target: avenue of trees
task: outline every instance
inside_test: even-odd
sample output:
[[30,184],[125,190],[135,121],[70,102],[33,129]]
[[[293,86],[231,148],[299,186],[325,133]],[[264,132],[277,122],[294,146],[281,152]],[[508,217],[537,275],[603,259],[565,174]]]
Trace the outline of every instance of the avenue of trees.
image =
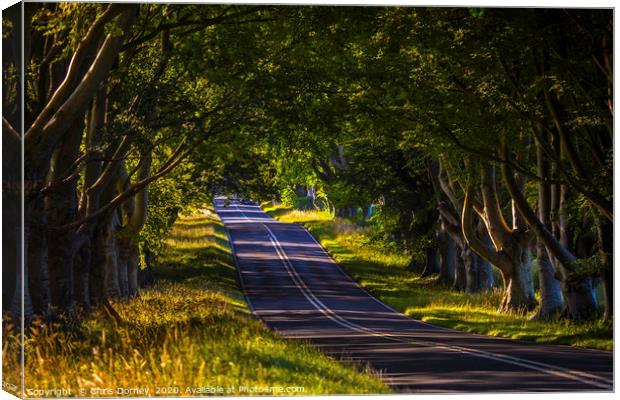
[[[24,66],[20,65],[19,8],[3,12],[3,266],[5,309],[18,312],[21,295],[25,297],[25,316],[74,316],[93,307],[104,307],[114,314],[108,299],[138,296],[141,271],[156,254],[164,234],[182,208],[203,202],[215,191],[241,192],[258,199],[283,198],[300,203],[309,189],[314,205],[374,226],[413,256],[411,269],[469,293],[499,288],[504,292],[500,312],[530,312],[537,318],[563,317],[574,320],[613,317],[613,15],[611,10],[430,8],[376,7],[312,7],[26,3],[24,21]],[[19,154],[24,144],[24,293],[19,272],[21,171]],[[24,127],[20,126],[19,99],[24,98]],[[21,92],[22,67],[25,92]]]

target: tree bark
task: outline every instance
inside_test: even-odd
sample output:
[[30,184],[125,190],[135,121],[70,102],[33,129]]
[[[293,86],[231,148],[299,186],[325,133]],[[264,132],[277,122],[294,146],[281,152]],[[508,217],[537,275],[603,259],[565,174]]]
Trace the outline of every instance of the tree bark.
[[[494,180],[494,175],[487,165],[483,170],[481,190],[483,194],[484,205],[481,217],[485,223],[489,237],[493,245],[492,247],[488,246],[478,237],[474,228],[473,209],[473,184],[468,184],[463,207],[462,220],[462,227],[464,236],[468,244],[476,253],[490,262],[500,270],[504,283],[504,293],[499,311],[504,312],[516,312],[521,313],[532,310],[537,304],[531,274],[531,265],[529,257],[529,234],[520,228],[509,231],[500,210]],[[517,217],[513,219],[513,223],[518,221]]]
[[92,249],[90,244],[81,247],[76,256],[74,272],[74,294],[76,303],[82,306],[85,310],[89,310],[91,307],[90,278],[90,270],[92,262]]
[[[523,193],[516,183],[510,166],[502,164],[502,174],[510,195],[519,211],[523,216],[529,226],[535,233],[539,240],[543,242],[551,258],[556,258],[566,307],[565,315],[574,320],[588,319],[593,317],[597,308],[596,298],[593,294],[593,283],[591,275],[582,273],[582,269],[577,262],[577,257],[570,252],[547,228],[532,209],[526,199]],[[503,156],[508,159],[509,155],[508,148],[504,142],[503,147]]]
[[46,234],[47,221],[42,202],[37,201],[28,208],[29,212],[24,222],[29,225],[28,229],[27,262],[27,268],[29,272],[27,281],[34,314],[47,315],[50,310],[50,291],[48,265],[48,244]]
[[[2,64],[4,72],[10,68],[14,68],[15,74],[14,79],[8,79],[8,73],[2,81],[3,92],[2,105],[2,233],[2,309],[11,312],[14,324],[18,329],[21,324],[23,290],[22,290],[22,222],[24,181],[22,179],[21,154],[23,126],[21,116],[23,109],[23,97],[21,81],[23,77],[22,42],[24,33],[30,31],[30,20],[22,17],[22,4],[16,4],[2,11],[3,21],[10,21],[11,28],[5,33],[3,28],[3,57]],[[13,96],[9,96],[8,84],[12,86],[16,92]],[[28,285],[23,289],[28,290]]]
[[105,235],[105,243],[103,249],[105,262],[106,292],[108,298],[116,298],[121,297],[121,293],[120,278],[118,261],[118,244],[115,235],[119,225],[116,211],[113,211],[109,221],[108,220]]
[[[21,260],[20,256],[21,250],[21,202],[17,198],[8,194],[7,183],[3,182],[7,185],[3,187],[2,234],[2,298],[3,310],[9,310],[16,290],[17,276],[21,274]],[[12,186],[16,186],[19,184],[11,182]],[[8,169],[4,166],[4,172]]]
[[119,297],[121,293],[119,277],[117,239],[116,232],[120,225],[117,209],[111,208],[102,212],[102,208],[96,208],[102,203],[107,203],[117,194],[116,186],[110,183],[117,181],[118,168],[108,165],[113,171],[104,169],[100,178],[108,171],[111,176],[94,190],[89,193],[88,206],[87,212],[91,215],[98,213],[84,229],[80,234],[91,235],[90,246],[91,261],[89,278],[90,282],[89,288],[93,305],[104,305],[108,298]]
[[[488,261],[474,252],[474,254],[476,258],[479,272],[479,284],[480,290],[489,290],[497,286],[497,282],[496,281],[492,264]],[[487,233],[484,223],[479,219],[477,225],[477,230],[478,236],[483,238],[484,244],[488,247],[492,245]]]
[[130,239],[125,237],[121,237],[116,240],[116,255],[118,272],[118,276],[120,293],[120,297],[125,298],[129,297],[129,266],[128,266],[130,255]]
[[537,258],[538,274],[541,301],[539,309],[532,319],[537,319],[544,320],[553,318],[560,315],[564,307],[564,302],[561,289],[561,285],[555,274],[553,267],[548,257],[546,250],[540,242],[537,246]]
[[514,255],[519,258],[514,263],[514,267],[509,270],[504,271],[505,279],[507,286],[504,293],[500,307],[500,311],[505,312],[516,312],[521,313],[532,310],[537,304],[535,297],[532,273],[531,268],[531,261],[527,252],[521,251]]
[[462,202],[456,195],[451,181],[448,175],[444,180],[443,173],[448,171],[443,162],[439,162],[435,172],[431,169],[429,174],[433,183],[433,187],[436,192],[438,203],[438,210],[444,220],[448,225],[448,231],[453,241],[457,244],[460,257],[459,263],[457,264],[454,289],[473,293],[493,285],[493,276],[488,263],[484,264],[478,262],[479,257],[472,250],[463,236],[463,231],[460,216],[462,214],[463,206]]
[[15,325],[19,326],[23,322],[24,325],[29,325],[33,315],[33,309],[28,282],[29,282],[28,271],[28,262],[27,258],[28,250],[27,246],[29,233],[27,228],[23,228],[24,246],[22,253],[22,228],[17,228],[14,233],[18,239],[15,243],[17,248],[16,252],[17,272],[15,276],[15,289],[10,307]]
[[474,254],[478,270],[478,290],[483,291],[490,290],[496,286],[495,278],[493,273],[493,269],[490,263],[486,260],[476,254]]
[[477,292],[481,290],[481,284],[483,280],[481,277],[481,272],[479,263],[477,255],[473,252],[469,246],[465,246],[461,252],[461,257],[463,262],[466,275],[464,283],[465,287],[461,290],[464,290],[468,293],[473,293]]
[[153,267],[152,267],[155,257],[146,244],[142,250],[145,264],[145,268],[138,270],[137,276],[138,280],[139,287],[145,287],[153,283],[154,280],[152,270],[153,272]]
[[598,217],[597,220],[597,228],[599,247],[599,254],[602,272],[603,284],[603,290],[605,305],[604,318],[607,322],[613,319],[613,285],[614,287],[613,276],[613,224],[605,218]]
[[[132,297],[138,295],[139,290],[138,279],[139,255],[137,238],[141,230],[146,222],[148,209],[148,188],[145,186],[126,202],[121,209],[124,213],[126,222],[121,231],[118,243],[119,253],[119,272],[121,293],[123,297]],[[151,153],[148,151],[144,153],[140,162],[137,179],[140,181],[147,178],[150,174],[151,160]],[[118,189],[121,193],[130,186],[129,177],[123,163],[121,170]]]
[[438,250],[436,242],[426,248],[425,253],[426,257],[425,258],[425,264],[423,269],[421,272],[421,277],[426,277],[440,273],[440,267]]
[[33,161],[33,168],[44,168],[46,163],[46,157],[38,154],[53,150],[67,130],[92,99],[100,83],[104,80],[117,57],[122,45],[124,37],[135,17],[137,5],[123,6],[123,11],[119,18],[118,23],[122,33],[112,33],[108,34],[98,50],[95,58],[89,68],[75,88],[69,94],[62,91],[62,96],[55,94],[41,114],[26,133],[25,157]]
[[452,288],[457,291],[466,291],[468,284],[468,277],[472,267],[471,262],[471,257],[468,256],[467,249],[459,248],[457,252],[459,256],[456,259],[456,266],[455,271],[454,282]]
[[96,225],[93,234],[93,236],[88,245],[89,247],[88,252],[90,255],[89,282],[90,304],[94,306],[102,306],[107,299],[107,280],[108,252],[109,242],[108,240],[111,228],[111,215],[105,218],[101,218]]
[[[72,174],[70,170],[78,156],[84,127],[84,123],[80,121],[69,130],[66,140],[62,142],[52,158],[48,182],[49,189],[46,192],[45,210],[49,226],[57,226],[68,223],[74,219],[77,214],[77,178],[65,179]],[[47,232],[47,238],[49,245],[49,265],[50,285],[52,305],[61,310],[69,311],[73,309],[75,298],[74,292],[75,284],[74,260],[77,252],[75,230],[60,232]]]
[[[564,302],[562,294],[560,281],[556,277],[556,273],[547,253],[547,250],[542,242],[538,241],[536,247],[539,284],[541,301],[540,306],[537,312],[532,318],[545,320],[558,316],[564,307]],[[538,215],[542,223],[549,229],[551,228],[551,220],[550,215],[552,207],[552,189],[549,183],[542,181],[538,183]],[[537,171],[538,175],[544,178],[551,178],[550,165],[545,156],[541,145],[538,142],[536,146],[537,162]]]
[[456,269],[456,246],[447,231],[445,224],[442,222],[440,225],[440,230],[438,238],[439,243],[440,265],[440,269],[438,279],[440,283],[451,286],[454,284]]
[[138,270],[139,272],[139,249],[137,243],[132,243],[130,250],[128,264],[128,295],[131,297],[136,297],[139,293]]

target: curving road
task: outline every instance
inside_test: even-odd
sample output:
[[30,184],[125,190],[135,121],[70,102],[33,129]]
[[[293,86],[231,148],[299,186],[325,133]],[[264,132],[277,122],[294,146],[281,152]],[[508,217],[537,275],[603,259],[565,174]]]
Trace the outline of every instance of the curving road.
[[380,372],[382,379],[398,392],[413,393],[589,391],[589,392],[613,391],[613,354],[609,352],[531,343],[464,333],[431,325],[405,316],[370,295],[341,270],[309,232],[299,225],[278,222],[262,211],[259,206],[244,205],[234,202],[225,207],[223,197],[217,197],[215,203],[216,210],[228,230],[247,300],[254,313],[271,328],[286,337],[308,340],[326,353],[345,360],[367,363]]

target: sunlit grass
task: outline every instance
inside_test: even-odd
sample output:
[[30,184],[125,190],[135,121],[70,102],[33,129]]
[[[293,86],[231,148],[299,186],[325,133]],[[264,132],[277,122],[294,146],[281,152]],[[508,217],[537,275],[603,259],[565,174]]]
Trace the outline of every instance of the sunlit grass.
[[[311,346],[279,337],[251,315],[238,285],[237,276],[223,226],[213,213],[183,218],[175,224],[166,242],[165,253],[157,263],[155,285],[142,291],[140,297],[127,301],[114,301],[113,305],[124,321],[119,325],[102,310],[83,319],[66,325],[40,326],[33,328],[26,342],[26,388],[37,389],[68,388],[76,396],[105,395],[100,392],[90,392],[99,388],[114,388],[114,393],[107,396],[117,396],[116,388],[149,388],[149,395],[197,395],[187,388],[210,387],[234,388],[233,395],[251,395],[237,390],[239,386],[256,387],[304,387],[303,391],[286,394],[318,394],[385,393],[391,390],[370,370],[362,371],[326,356]],[[4,359],[4,380],[19,382],[17,352]],[[9,334],[4,341],[5,350],[17,344]],[[158,393],[157,387],[172,388]]]
[[267,212],[282,221],[304,224],[340,265],[360,284],[384,302],[407,315],[433,324],[469,332],[545,343],[560,344],[608,350],[613,350],[612,325],[601,321],[574,323],[566,321],[535,321],[519,314],[506,314],[497,312],[501,299],[500,291],[469,294],[448,289],[437,284],[433,278],[423,278],[407,270],[410,259],[393,248],[387,250],[385,245],[373,242],[367,228],[360,227],[348,221],[332,217],[329,213],[313,211],[292,211],[282,206],[266,203],[262,206]]
[[313,221],[317,219],[330,219],[330,214],[326,211],[311,211],[289,210],[291,211],[282,214],[279,219],[284,222],[295,222],[300,223],[302,222]]

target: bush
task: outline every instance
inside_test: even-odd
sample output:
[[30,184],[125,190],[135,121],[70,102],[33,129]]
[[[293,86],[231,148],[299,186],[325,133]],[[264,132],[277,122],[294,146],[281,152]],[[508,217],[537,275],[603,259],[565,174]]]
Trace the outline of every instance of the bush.
[[291,187],[288,186],[283,189],[282,190],[280,195],[283,206],[284,205],[287,207],[295,208],[296,200],[297,196],[295,192]]

